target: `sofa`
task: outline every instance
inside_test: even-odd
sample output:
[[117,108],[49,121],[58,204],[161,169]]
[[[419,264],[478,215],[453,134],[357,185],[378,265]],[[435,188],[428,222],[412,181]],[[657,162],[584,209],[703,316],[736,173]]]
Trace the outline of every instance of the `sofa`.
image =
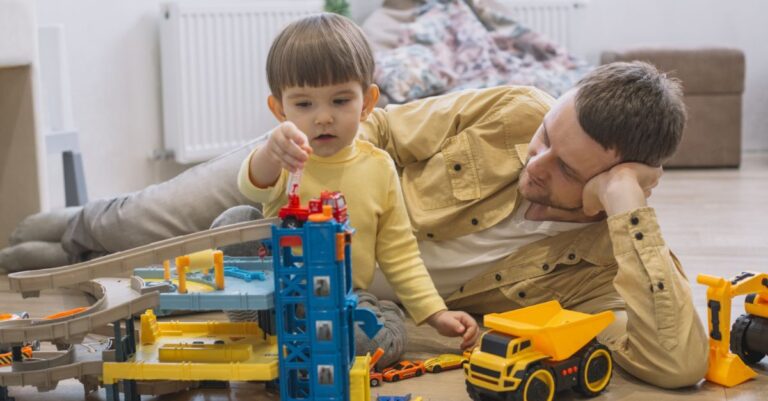
[[681,80],[684,90],[684,99],[688,113],[688,119],[681,143],[676,153],[663,166],[668,167],[739,167],[741,159],[742,94],[744,90],[745,72],[745,60],[743,52],[736,48],[711,48],[639,48],[605,51],[601,56],[601,63],[638,60],[649,62],[668,74]]

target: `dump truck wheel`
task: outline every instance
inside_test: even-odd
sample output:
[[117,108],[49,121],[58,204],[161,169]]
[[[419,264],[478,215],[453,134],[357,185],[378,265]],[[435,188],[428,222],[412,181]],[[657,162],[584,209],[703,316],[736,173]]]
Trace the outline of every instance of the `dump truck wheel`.
[[595,342],[587,348],[587,351],[583,354],[582,359],[579,365],[578,376],[578,382],[575,388],[578,392],[590,397],[598,396],[608,385],[611,379],[613,363],[610,351],[602,344]]
[[752,316],[744,314],[737,318],[732,327],[730,343],[731,351],[737,355],[747,364],[755,364],[761,360],[766,355],[758,351],[750,350],[746,341],[747,331],[752,323]]
[[554,377],[550,370],[539,366],[535,366],[528,369],[522,382],[517,391],[511,392],[508,398],[511,401],[552,401],[554,397],[556,385]]

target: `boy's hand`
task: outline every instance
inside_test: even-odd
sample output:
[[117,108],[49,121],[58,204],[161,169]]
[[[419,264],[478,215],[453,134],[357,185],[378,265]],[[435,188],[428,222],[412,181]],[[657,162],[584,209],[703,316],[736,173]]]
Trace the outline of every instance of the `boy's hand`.
[[663,171],[661,167],[654,167],[639,163],[630,162],[618,164],[607,171],[592,178],[585,186],[583,192],[583,212],[588,216],[594,215],[603,210],[610,216],[626,212],[647,205],[646,199],[650,197],[652,189],[657,185]]
[[278,126],[272,133],[266,146],[270,158],[281,165],[281,167],[291,172],[294,172],[303,167],[304,163],[307,161],[312,150],[308,143],[308,137],[291,122],[285,121]]
[[454,311],[442,310],[432,315],[427,319],[427,323],[438,331],[439,334],[450,337],[462,336],[461,348],[466,350],[474,345],[477,339],[479,333],[478,329],[478,325],[474,318],[465,312],[459,311]]

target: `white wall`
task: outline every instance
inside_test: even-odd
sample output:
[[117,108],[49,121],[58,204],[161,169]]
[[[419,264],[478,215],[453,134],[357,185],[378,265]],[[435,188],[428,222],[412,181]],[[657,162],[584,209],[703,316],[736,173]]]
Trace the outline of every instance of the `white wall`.
[[[161,0],[37,0],[38,21],[41,25],[62,24],[66,32],[74,124],[79,131],[88,191],[91,199],[139,189],[172,176],[185,168],[168,161],[151,161],[152,150],[162,148],[160,71],[158,22]],[[639,44],[700,45],[716,44],[738,46],[747,52],[747,87],[744,110],[744,147],[750,149],[768,149],[768,135],[764,129],[768,124],[768,54],[764,49],[768,30],[763,17],[768,14],[768,3],[760,0],[745,0],[729,2],[714,0],[592,0],[584,16],[587,21],[574,50],[595,62],[601,49]],[[353,18],[362,19],[380,0],[351,0]]]

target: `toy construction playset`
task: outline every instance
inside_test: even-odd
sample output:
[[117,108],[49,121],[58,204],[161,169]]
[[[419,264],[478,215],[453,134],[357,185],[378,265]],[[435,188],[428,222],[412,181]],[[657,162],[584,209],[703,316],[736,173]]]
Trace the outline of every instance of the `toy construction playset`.
[[[475,348],[461,355],[441,355],[426,361],[402,361],[379,372],[373,368],[384,351],[362,357],[355,357],[354,324],[371,337],[382,327],[371,310],[359,309],[352,288],[350,242],[354,232],[348,221],[343,195],[326,192],[304,209],[296,197],[281,213],[280,218],[237,224],[162,241],[71,266],[10,274],[10,288],[25,297],[36,297],[41,290],[72,286],[94,297],[93,305],[34,319],[20,312],[0,314],[0,401],[12,400],[13,386],[35,386],[41,391],[53,390],[60,379],[80,379],[88,393],[104,387],[108,400],[139,400],[142,394],[163,394],[181,391],[209,382],[259,381],[279,390],[282,401],[370,401],[372,386],[452,369],[463,369],[468,395],[474,401],[499,400],[550,401],[562,390],[573,390],[592,397],[606,390],[614,367],[610,352],[594,338],[614,319],[610,312],[591,315],[565,310],[555,301],[513,311],[486,315],[483,324],[488,328]],[[768,350],[768,276],[746,272],[730,281],[702,275],[698,281],[709,286],[710,334],[710,370],[706,379],[726,385],[735,385],[755,375],[745,364],[759,361]],[[257,311],[255,322],[158,322],[157,317],[179,311]],[[262,241],[271,250],[260,257],[231,258],[214,249],[248,241]],[[732,296],[749,293],[746,313],[730,328],[730,304]],[[88,333],[101,332],[111,325],[112,339],[94,344],[81,344]],[[378,395],[378,400],[420,401],[429,395]],[[58,351],[39,351],[40,342],[53,343]]]

